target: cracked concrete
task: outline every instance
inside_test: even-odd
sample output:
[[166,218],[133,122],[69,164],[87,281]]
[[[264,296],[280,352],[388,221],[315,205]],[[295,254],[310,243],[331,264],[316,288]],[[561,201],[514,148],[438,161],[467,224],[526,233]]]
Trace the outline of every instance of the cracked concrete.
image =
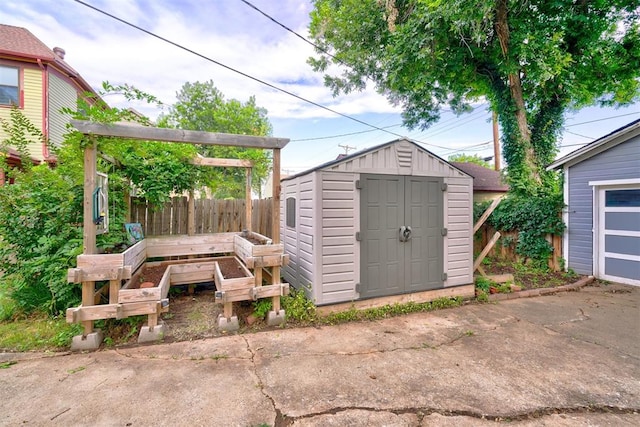
[[83,354],[47,355],[0,355],[2,360],[17,360],[16,364],[0,371],[0,425],[205,425],[254,426],[263,424],[282,426],[482,426],[498,423],[520,426],[640,425],[640,288],[611,285],[587,287],[576,292],[416,314],[377,321],[316,328],[278,329],[251,335],[233,335],[197,341],[132,347]]

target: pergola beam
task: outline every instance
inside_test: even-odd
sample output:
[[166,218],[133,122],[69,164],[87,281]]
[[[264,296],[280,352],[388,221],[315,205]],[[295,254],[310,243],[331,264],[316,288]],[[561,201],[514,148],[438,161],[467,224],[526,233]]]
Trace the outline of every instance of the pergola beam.
[[272,149],[281,149],[291,140],[284,138],[254,136],[197,131],[151,127],[125,123],[101,124],[88,121],[71,120],[71,124],[80,132],[87,135],[117,137],[129,139],[170,142],[208,145],[235,146],[247,148]]
[[197,157],[192,160],[192,164],[203,166],[226,167],[236,167],[249,168],[253,167],[254,163],[253,161],[244,159],[235,159],[215,158],[201,157]]

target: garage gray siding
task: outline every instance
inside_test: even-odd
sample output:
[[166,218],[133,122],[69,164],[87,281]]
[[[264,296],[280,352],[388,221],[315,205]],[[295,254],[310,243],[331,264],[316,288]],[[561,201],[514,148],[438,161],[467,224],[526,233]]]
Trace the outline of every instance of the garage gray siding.
[[568,267],[580,274],[593,274],[593,191],[588,181],[600,181],[638,178],[640,174],[640,136],[636,136],[595,156],[569,167],[569,178],[568,223],[569,252]]

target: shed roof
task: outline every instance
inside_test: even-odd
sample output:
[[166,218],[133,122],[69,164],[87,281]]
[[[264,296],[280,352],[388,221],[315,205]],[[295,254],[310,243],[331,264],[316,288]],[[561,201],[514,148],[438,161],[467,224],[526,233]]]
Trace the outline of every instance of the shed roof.
[[337,158],[297,174],[289,176],[281,180],[287,180],[292,179],[312,173],[319,170],[333,167],[342,163],[346,163],[354,159],[365,155],[372,152],[381,150],[389,146],[403,142],[408,143],[414,146],[419,150],[447,164],[457,171],[465,175],[470,175],[458,168],[453,164],[441,158],[413,141],[405,138],[399,138],[386,143],[370,147],[366,149],[347,155],[341,155]]
[[479,191],[496,192],[507,192],[510,187],[502,182],[502,178],[499,172],[474,163],[464,162],[451,162],[451,164],[474,178],[473,188],[475,192]]
[[597,154],[623,142],[635,135],[640,134],[640,119],[637,119],[590,143],[560,158],[548,166],[546,170],[558,169],[564,165],[571,166],[574,164],[579,163]]

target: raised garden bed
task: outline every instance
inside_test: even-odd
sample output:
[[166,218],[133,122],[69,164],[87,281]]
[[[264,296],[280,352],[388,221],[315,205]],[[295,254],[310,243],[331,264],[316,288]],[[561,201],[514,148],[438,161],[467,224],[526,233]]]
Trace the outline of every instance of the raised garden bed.
[[228,291],[253,288],[255,285],[255,279],[253,275],[237,257],[222,257],[215,262],[214,273],[216,288],[219,291]]
[[269,238],[254,232],[243,232],[234,236],[234,245],[233,251],[249,268],[272,267],[285,265],[288,260],[288,255],[284,255],[284,244],[273,244]]

